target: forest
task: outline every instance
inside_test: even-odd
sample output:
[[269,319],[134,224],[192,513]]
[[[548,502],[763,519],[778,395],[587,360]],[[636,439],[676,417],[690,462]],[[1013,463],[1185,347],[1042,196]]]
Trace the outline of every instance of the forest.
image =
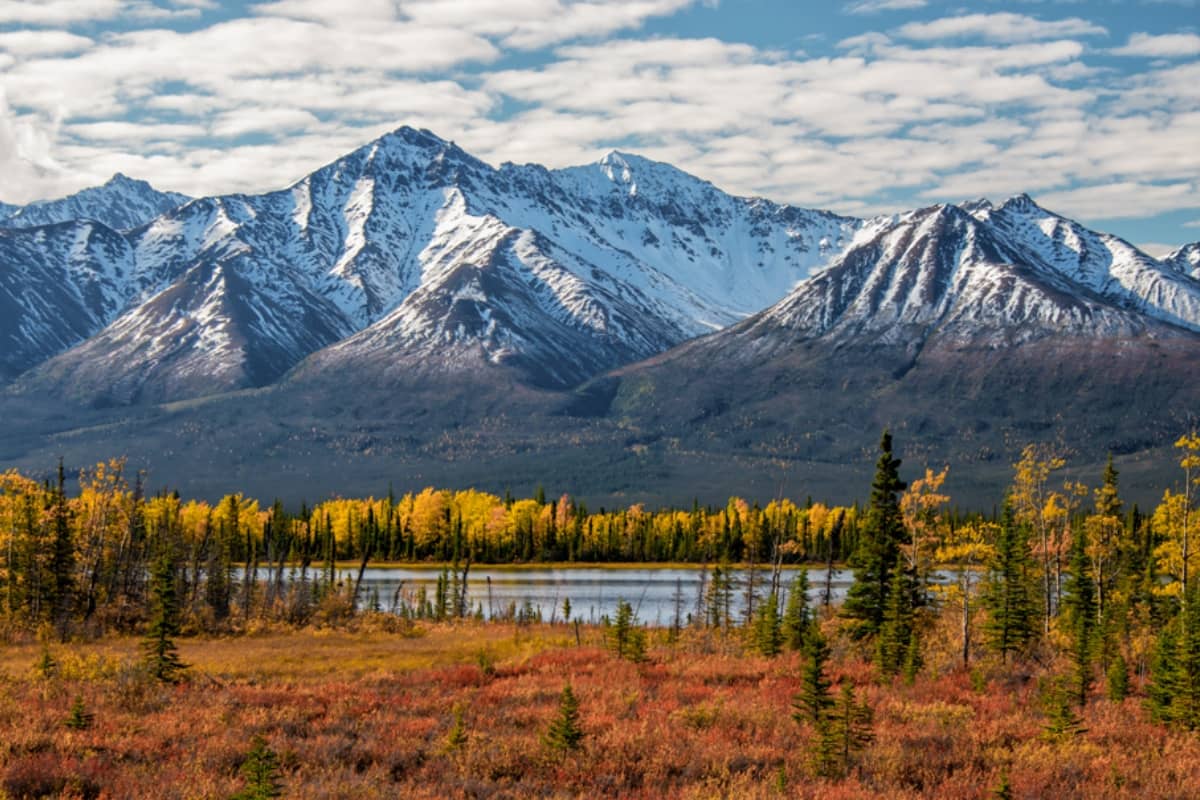
[[[214,504],[143,490],[147,480],[116,460],[83,471],[70,487],[61,464],[54,480],[0,474],[0,683],[0,797],[520,796],[759,797],[1181,797],[1200,784],[1200,556],[1200,434],[1178,439],[1179,480],[1151,511],[1125,506],[1112,460],[1092,487],[1060,478],[1066,461],[1047,446],[1027,445],[993,511],[962,511],[943,492],[947,469],[903,481],[890,434],[884,434],[868,499],[850,508],[776,498],[764,506],[734,497],[723,507],[591,509],[567,496],[523,498],[431,488],[397,497],[334,500],[292,510],[232,493]],[[487,622],[462,599],[471,564],[667,562],[703,565],[707,578],[703,609],[666,629],[641,627],[625,601],[598,625],[518,614]],[[368,564],[443,564],[437,592],[387,614],[361,594],[359,584]],[[840,606],[812,602],[806,566],[853,568],[855,581]],[[744,613],[729,613],[734,592]]]

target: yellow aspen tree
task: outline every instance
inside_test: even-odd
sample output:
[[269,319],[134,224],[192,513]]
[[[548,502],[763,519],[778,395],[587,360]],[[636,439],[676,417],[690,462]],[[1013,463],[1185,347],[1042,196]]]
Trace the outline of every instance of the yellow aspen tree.
[[1103,629],[1108,599],[1108,585],[1112,579],[1111,573],[1117,562],[1123,528],[1120,516],[1122,505],[1117,488],[1117,474],[1110,454],[1105,470],[1103,484],[1094,491],[1095,513],[1088,517],[1085,523],[1087,534],[1086,554],[1091,566],[1095,588],[1097,623]]
[[976,522],[946,531],[934,553],[935,562],[950,567],[955,573],[955,583],[939,588],[946,600],[959,607],[961,614],[962,662],[964,667],[969,666],[971,650],[971,624],[974,608],[973,601],[978,589],[980,568],[991,561],[995,554],[995,544],[1001,527],[989,522]]
[[1185,473],[1183,511],[1183,517],[1181,529],[1180,552],[1182,588],[1182,606],[1186,612],[1190,585],[1190,564],[1193,554],[1192,539],[1194,491],[1193,486],[1200,487],[1200,436],[1194,428],[1190,434],[1182,437],[1175,443],[1175,447],[1184,453],[1180,463]]
[[901,497],[900,506],[902,516],[911,538],[910,543],[900,546],[908,561],[911,569],[923,585],[929,574],[939,542],[947,532],[944,516],[945,506],[950,502],[950,496],[940,493],[950,468],[946,467],[937,473],[927,468],[924,477],[913,481]]
[[1065,466],[1065,460],[1048,451],[1045,446],[1030,444],[1023,449],[1020,461],[1014,466],[1015,472],[1011,496],[1018,521],[1031,527],[1037,534],[1041,560],[1044,612],[1044,629],[1048,633],[1055,613],[1051,542],[1051,516],[1057,504],[1051,502],[1055,493],[1048,487],[1051,473]]

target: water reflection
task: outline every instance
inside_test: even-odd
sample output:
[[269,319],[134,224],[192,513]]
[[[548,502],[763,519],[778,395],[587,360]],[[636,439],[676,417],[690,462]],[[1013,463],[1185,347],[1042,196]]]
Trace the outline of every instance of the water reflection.
[[[642,568],[566,567],[562,568],[508,569],[472,567],[467,575],[467,612],[490,619],[508,616],[513,610],[530,609],[541,619],[562,621],[564,600],[570,601],[571,617],[587,622],[599,622],[603,616],[613,616],[619,599],[631,603],[639,623],[662,627],[672,624],[677,610],[683,624],[692,616],[704,614],[704,594],[710,582],[710,571],[699,567]],[[412,608],[423,594],[432,603],[442,571],[439,567],[372,568],[365,570],[359,596],[359,605],[377,604],[382,611],[399,611],[405,603]],[[808,569],[810,603],[823,603],[827,590],[833,603],[842,602],[853,576],[849,570],[834,570],[828,577],[825,568]],[[746,570],[735,570],[729,611],[736,620],[744,611],[746,587],[751,574]],[[772,573],[760,569],[753,574],[759,597],[768,591]],[[785,596],[797,571],[784,567],[779,578]],[[339,570],[335,577],[349,585],[355,580],[358,570]],[[309,579],[317,575],[310,570]]]

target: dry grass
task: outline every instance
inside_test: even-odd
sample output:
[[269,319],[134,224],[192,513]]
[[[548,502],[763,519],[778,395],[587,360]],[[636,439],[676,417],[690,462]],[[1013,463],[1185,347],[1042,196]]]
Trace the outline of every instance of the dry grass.
[[[255,734],[262,734],[280,757],[287,796],[311,798],[724,797],[743,798],[796,797],[987,798],[1006,771],[1017,797],[1090,798],[1182,798],[1200,782],[1200,738],[1149,724],[1135,697],[1118,706],[1096,696],[1084,714],[1088,733],[1068,743],[1043,743],[1035,683],[993,669],[975,677],[954,669],[921,676],[912,687],[878,685],[871,667],[840,646],[832,677],[852,682],[875,709],[875,740],[846,779],[832,782],[812,778],[805,759],[808,731],[789,716],[801,661],[794,653],[771,659],[747,656],[697,636],[672,649],[659,642],[645,665],[616,660],[599,647],[599,631],[587,631],[580,647],[565,627],[468,625],[399,632],[268,631],[243,638],[183,641],[182,654],[193,666],[193,680],[179,687],[157,687],[132,667],[137,641],[119,640],[55,649],[66,675],[48,681],[34,677],[31,667],[42,651],[32,645],[0,650],[0,792],[16,797],[223,798],[243,785],[237,771]],[[569,680],[580,698],[585,745],[581,752],[558,757],[539,741]],[[62,724],[76,695],[94,715],[93,727],[78,732]],[[467,744],[450,750],[447,739],[457,705],[463,712]]]

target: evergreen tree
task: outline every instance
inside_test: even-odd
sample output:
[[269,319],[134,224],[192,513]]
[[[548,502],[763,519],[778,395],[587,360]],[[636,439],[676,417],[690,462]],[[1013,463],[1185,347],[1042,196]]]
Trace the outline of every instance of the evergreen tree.
[[443,568],[437,579],[435,595],[435,605],[434,614],[436,619],[441,621],[446,619],[449,611],[450,603],[450,581],[448,568],[444,567]]
[[252,748],[239,770],[246,782],[245,788],[234,796],[233,800],[265,800],[283,796],[278,758],[274,751],[269,748],[264,738],[257,734],[252,741]]
[[618,658],[623,658],[636,662],[645,660],[645,643],[644,632],[636,625],[633,608],[628,602],[622,599],[618,601],[616,613],[614,621],[607,631],[609,647]]
[[449,751],[455,751],[460,749],[465,746],[468,740],[464,719],[463,711],[461,706],[455,706],[453,713],[453,723],[446,740],[446,749]]
[[917,591],[915,579],[903,561],[897,561],[886,597],[887,601],[876,647],[877,663],[884,677],[893,677],[903,671],[907,674],[915,674],[920,665],[919,650],[916,627],[916,599]]
[[1050,741],[1065,741],[1082,734],[1087,730],[1073,708],[1073,703],[1075,699],[1076,687],[1066,685],[1075,682],[1053,679],[1045,690],[1043,701],[1047,721],[1043,727],[1043,739]]
[[56,676],[58,672],[58,664],[56,660],[48,647],[44,647],[41,655],[34,668],[39,677],[43,679],[48,680]]
[[881,453],[877,463],[870,501],[851,563],[855,567],[854,580],[842,608],[842,615],[855,621],[849,631],[857,638],[878,634],[883,625],[894,571],[901,558],[901,546],[907,538],[898,496],[907,486],[899,477],[900,460],[893,457],[891,433],[885,430],[880,443]]
[[1107,695],[1112,702],[1119,703],[1123,702],[1128,695],[1129,689],[1129,680],[1127,664],[1123,656],[1119,652],[1111,662],[1107,671]]
[[154,678],[164,683],[175,683],[182,679],[186,666],[180,659],[173,639],[179,632],[177,617],[178,609],[176,595],[174,564],[169,554],[164,553],[155,563],[151,577],[151,610],[152,616],[147,633],[142,645],[146,666]]
[[1175,698],[1179,691],[1179,665],[1178,661],[1179,643],[1175,624],[1168,624],[1162,628],[1156,641],[1151,663],[1151,680],[1147,687],[1147,707],[1153,719],[1158,722],[1170,722],[1173,718]]
[[808,576],[807,569],[801,567],[792,582],[782,622],[783,637],[786,644],[791,650],[799,650],[803,647],[806,634],[810,626],[810,614],[807,595],[808,587]]
[[1072,539],[1070,555],[1070,571],[1067,579],[1065,605],[1071,641],[1069,653],[1073,666],[1073,689],[1076,703],[1085,705],[1092,680],[1092,660],[1095,626],[1095,610],[1094,585],[1090,574],[1089,563],[1086,553],[1087,543],[1086,529],[1080,525]]
[[1010,778],[1007,769],[1001,773],[999,782],[996,787],[992,790],[992,797],[996,800],[1013,800],[1014,796],[1011,786]]
[[848,770],[857,754],[863,750],[873,739],[872,729],[873,715],[871,708],[864,703],[857,702],[854,690],[848,683],[843,683],[836,704],[830,712],[830,733],[836,743],[840,772]]
[[1003,661],[1007,662],[1010,656],[1022,652],[1034,637],[1036,629],[1036,611],[1032,581],[1032,564],[1029,546],[1028,530],[1016,520],[1011,498],[1006,496],[1001,517],[994,557],[989,565],[990,576],[983,593],[983,603],[990,614],[984,628],[987,642],[990,648],[1001,655]]
[[1176,719],[1185,727],[1192,730],[1200,729],[1200,581],[1192,585],[1189,602],[1181,612],[1182,635],[1180,641],[1180,649],[1179,692],[1176,699],[1177,712]]
[[560,700],[558,713],[543,737],[544,744],[552,750],[562,752],[580,749],[585,734],[580,726],[579,703],[569,683],[564,687]]
[[720,564],[715,564],[712,569],[705,596],[705,607],[708,626],[715,628],[726,627],[729,623],[727,610],[729,605],[728,598],[731,590],[728,568],[723,569]]
[[1148,689],[1148,706],[1155,721],[1169,722],[1188,729],[1200,729],[1200,590],[1193,586],[1190,600],[1160,634],[1152,664],[1152,681]]
[[783,635],[778,607],[778,596],[775,592],[771,592],[765,601],[761,603],[757,612],[754,629],[755,646],[759,653],[768,657],[774,657],[781,651],[783,642]]
[[[209,542],[205,570],[205,599],[212,612],[214,620],[219,623],[229,618],[232,593],[232,560],[230,542],[230,533],[224,518],[218,525],[216,534]],[[207,527],[212,528],[212,516],[210,513]]]
[[61,638],[65,640],[75,595],[75,545],[72,539],[70,527],[70,514],[65,491],[65,476],[63,463],[60,458],[57,474],[57,482],[53,497],[53,544],[51,564],[52,593],[50,607],[53,623]]
[[825,674],[825,667],[830,655],[830,650],[827,642],[815,625],[805,636],[804,652],[805,662],[802,670],[800,690],[793,698],[793,718],[798,722],[818,725],[825,719],[826,713],[833,702],[830,692],[831,683]]
[[76,730],[83,730],[90,727],[95,716],[86,710],[83,701],[82,696],[77,695],[74,700],[67,718],[64,723],[69,728]]

